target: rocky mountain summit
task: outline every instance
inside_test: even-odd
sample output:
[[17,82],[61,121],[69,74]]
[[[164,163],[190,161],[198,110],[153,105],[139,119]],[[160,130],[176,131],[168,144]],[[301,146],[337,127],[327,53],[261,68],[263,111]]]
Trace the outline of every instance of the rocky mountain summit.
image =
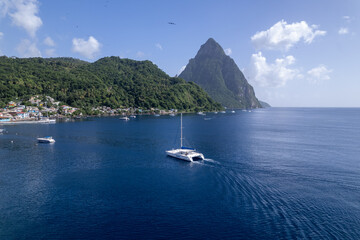
[[253,87],[248,82],[232,58],[226,55],[223,49],[214,39],[210,38],[206,43],[201,46],[194,59],[190,59],[184,71],[178,76],[190,82],[194,82],[199,85],[209,94],[211,98],[220,103],[225,107],[232,108],[241,108],[245,109],[260,108],[262,107],[255,95]]

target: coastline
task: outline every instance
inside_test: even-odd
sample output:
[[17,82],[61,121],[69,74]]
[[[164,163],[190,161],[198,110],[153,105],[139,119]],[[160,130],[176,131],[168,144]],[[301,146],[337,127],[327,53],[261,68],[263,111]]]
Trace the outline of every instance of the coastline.
[[45,124],[56,123],[56,119],[44,119],[40,120],[23,120],[7,121],[0,121],[0,125],[4,125],[21,124]]

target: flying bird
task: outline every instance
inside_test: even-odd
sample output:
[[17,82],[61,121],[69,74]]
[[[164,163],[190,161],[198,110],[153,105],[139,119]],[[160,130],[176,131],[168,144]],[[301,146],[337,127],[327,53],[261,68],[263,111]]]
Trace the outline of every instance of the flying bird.
[[168,22],[168,24],[173,25],[177,25],[173,22]]

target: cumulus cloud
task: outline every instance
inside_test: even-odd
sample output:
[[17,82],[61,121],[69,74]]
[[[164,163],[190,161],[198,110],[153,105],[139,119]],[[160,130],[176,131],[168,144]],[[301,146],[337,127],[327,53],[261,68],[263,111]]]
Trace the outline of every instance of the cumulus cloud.
[[16,48],[18,52],[21,57],[41,57],[41,53],[39,49],[37,48],[36,43],[29,41],[31,40],[25,39],[20,42],[20,43]]
[[36,0],[2,0],[0,5],[2,17],[3,16],[9,15],[11,19],[13,24],[17,26],[26,30],[31,37],[35,37],[37,30],[42,26],[42,22],[41,18],[37,15],[39,11],[39,2]]
[[232,52],[231,48],[228,48],[224,50],[225,54],[229,56],[230,54],[231,56]]
[[185,70],[186,66],[183,66],[179,69],[178,74],[179,75]]
[[349,33],[348,28],[340,28],[338,32],[338,34],[343,35],[348,34]]
[[290,80],[297,78],[302,78],[298,70],[294,68],[289,67],[295,63],[295,58],[290,55],[283,58],[276,59],[274,63],[268,63],[266,59],[260,51],[256,54],[252,55],[250,64],[249,68],[245,69],[245,73],[249,79],[254,82],[258,85],[264,87],[279,87],[283,86]]
[[308,71],[307,72],[308,76],[308,80],[312,83],[318,83],[325,80],[329,80],[330,78],[329,74],[332,72],[332,69],[328,69],[325,65],[319,65],[319,66]]
[[275,24],[267,30],[259,32],[252,36],[251,40],[254,45],[256,49],[284,50],[288,50],[301,40],[305,43],[310,44],[315,37],[325,35],[327,31],[317,30],[319,26],[313,25],[309,26],[305,21],[297,22],[290,24],[283,20],[281,20]]
[[156,48],[160,49],[158,50],[163,50],[163,48],[161,44],[160,43],[156,43],[158,44],[155,44]]
[[53,41],[51,37],[46,37],[43,42],[44,44],[50,47],[51,47],[55,46],[55,42]]
[[72,48],[73,52],[76,52],[85,57],[89,59],[93,59],[97,53],[98,54],[100,52],[101,44],[92,36],[90,36],[87,41],[81,38],[74,38],[72,41],[73,46]]

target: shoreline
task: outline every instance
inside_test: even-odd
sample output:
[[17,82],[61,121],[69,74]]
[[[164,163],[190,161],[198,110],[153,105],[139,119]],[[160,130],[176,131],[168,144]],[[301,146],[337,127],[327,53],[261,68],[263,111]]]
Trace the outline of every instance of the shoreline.
[[[125,117],[134,116],[140,116],[142,115],[149,116],[153,115],[154,116],[158,114],[154,113],[149,113],[127,114],[108,114],[104,113],[106,114],[93,115],[73,116],[64,116],[62,115],[46,119],[34,120],[16,120],[4,121],[0,121],[0,126],[2,125],[23,124],[53,124],[57,122],[58,121],[63,121],[69,119],[83,119],[95,117],[114,117],[121,116]],[[166,113],[157,113],[161,116],[168,116],[171,114],[179,115],[181,112],[168,112]],[[184,112],[182,113],[189,114],[196,114],[199,112],[192,111],[190,112]],[[206,113],[214,113],[219,111],[209,111],[207,112],[203,112]],[[234,110],[245,110],[243,109],[231,109]],[[229,110],[230,112],[230,109],[226,109]]]
[[47,124],[56,123],[56,119],[48,119],[44,120],[25,120],[9,121],[0,121],[0,125],[4,125],[21,124]]

